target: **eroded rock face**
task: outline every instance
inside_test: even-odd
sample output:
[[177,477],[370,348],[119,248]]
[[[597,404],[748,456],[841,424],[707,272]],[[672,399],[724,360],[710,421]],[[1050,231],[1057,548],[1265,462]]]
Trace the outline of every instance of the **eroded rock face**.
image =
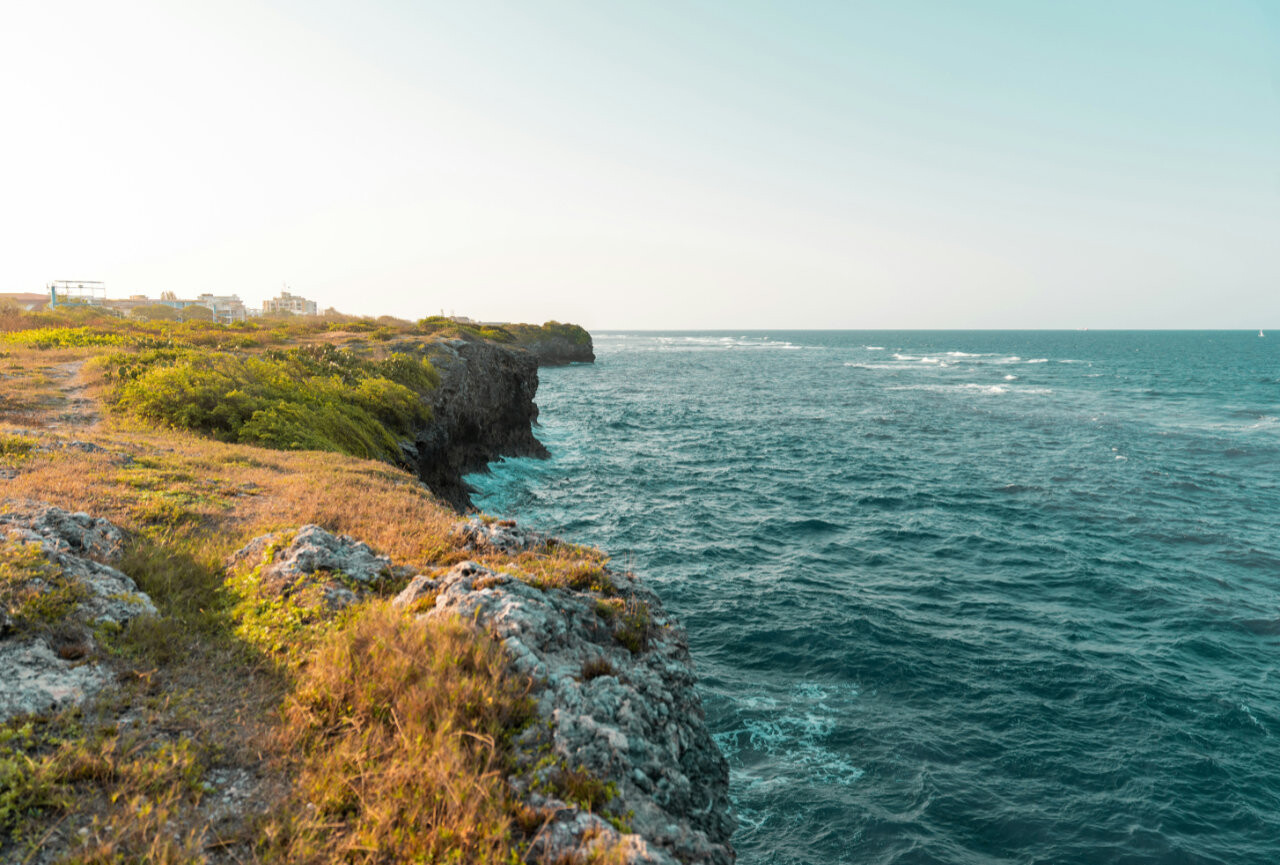
[[330,608],[341,608],[355,602],[364,589],[392,572],[390,558],[375,554],[368,545],[345,535],[334,535],[316,525],[306,525],[292,533],[280,533],[258,537],[233,555],[229,564],[234,569],[260,567],[261,589],[268,594],[278,596],[296,596],[309,589],[319,589]]
[[533,356],[522,349],[505,347],[490,343],[456,339],[439,341],[431,358],[442,379],[432,398],[432,420],[421,429],[412,444],[405,444],[405,456],[428,487],[460,512],[470,507],[470,489],[462,480],[463,474],[484,470],[490,462],[505,456],[547,457],[546,448],[534,437],[531,426],[537,422],[538,409],[534,400],[538,385],[537,363]]
[[[727,764],[707,730],[683,630],[665,614],[655,593],[626,575],[609,575],[617,590],[607,598],[593,592],[559,588],[541,589],[471,562],[463,562],[438,579],[417,576],[394,602],[422,617],[453,616],[482,625],[497,634],[517,670],[535,679],[538,715],[548,723],[530,725],[517,744],[527,775],[518,782],[530,804],[555,812],[534,843],[530,854],[538,861],[558,861],[576,851],[611,850],[631,863],[732,862],[735,856],[728,842],[735,825],[729,809]],[[606,806],[613,815],[631,815],[626,835],[596,815],[543,791],[556,772],[580,767],[616,787],[616,797]],[[532,761],[547,750],[559,765],[536,766]]]
[[486,521],[478,517],[474,517],[461,524],[458,531],[467,549],[475,551],[485,552],[494,550],[511,555],[530,549],[546,540],[542,535],[520,527],[512,520]]
[[109,673],[94,662],[94,628],[105,623],[122,624],[139,615],[157,613],[154,605],[129,576],[97,559],[111,560],[118,556],[123,539],[121,531],[106,520],[37,503],[8,503],[10,510],[0,515],[0,539],[5,555],[0,591],[4,591],[4,613],[0,620],[0,720],[20,714],[55,711],[88,701],[110,678]]
[[522,342],[522,346],[534,356],[539,366],[559,366],[574,363],[591,363],[595,361],[592,343],[589,338],[586,342],[575,342],[560,336],[547,336],[539,339]]
[[[512,782],[526,802],[549,817],[531,845],[528,862],[585,862],[593,852],[627,863],[701,862],[728,865],[735,860],[729,840],[735,827],[728,800],[728,766],[706,727],[684,631],[666,615],[656,594],[627,574],[605,573],[604,591],[537,586],[473,562],[462,562],[439,576],[415,575],[392,602],[414,618],[456,617],[489,630],[502,642],[515,670],[532,678],[540,723],[530,725],[515,743],[520,769]],[[261,567],[263,590],[294,595],[311,590],[346,591],[346,604],[365,594],[362,587],[387,576],[406,580],[414,571],[396,566],[356,540],[307,525],[296,532],[260,537],[235,554],[233,568]],[[478,551],[498,550],[514,554],[548,543],[547,539],[505,521],[487,523],[477,519],[459,524],[458,532]],[[560,797],[564,773],[581,770],[614,789],[603,816]],[[606,817],[625,819],[624,833]],[[334,574],[343,574],[345,582],[333,583]]]

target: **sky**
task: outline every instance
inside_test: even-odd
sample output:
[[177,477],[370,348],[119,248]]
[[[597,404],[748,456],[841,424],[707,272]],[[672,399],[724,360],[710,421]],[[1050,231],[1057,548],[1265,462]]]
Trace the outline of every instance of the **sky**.
[[105,280],[109,295],[236,293],[253,306],[284,288],[345,312],[415,318],[445,312],[488,321],[575,321],[591,328],[1280,328],[1280,0],[1126,0],[1122,2],[722,0],[489,0],[190,2],[41,0],[0,9],[0,292],[41,291],[51,279]]

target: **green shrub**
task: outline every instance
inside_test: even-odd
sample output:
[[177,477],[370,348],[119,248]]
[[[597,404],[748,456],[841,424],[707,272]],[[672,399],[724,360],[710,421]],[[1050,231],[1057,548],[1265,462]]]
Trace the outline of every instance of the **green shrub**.
[[398,354],[377,362],[329,346],[312,346],[287,350],[271,350],[260,356],[184,350],[161,350],[107,356],[101,362],[106,377],[114,384],[113,402],[117,408],[154,423],[204,433],[225,441],[253,443],[286,450],[325,450],[392,462],[400,461],[399,441],[412,437],[416,428],[431,415],[423,399],[440,381],[437,373],[426,360]]
[[547,322],[540,326],[524,324],[505,325],[505,329],[511,333],[517,343],[523,345],[551,338],[558,338],[576,345],[587,345],[591,343],[591,337],[588,331],[578,325],[561,323],[553,320]]
[[9,457],[23,457],[28,455],[34,450],[38,443],[34,437],[18,434],[8,434],[0,433],[0,458]]
[[106,332],[85,326],[83,327],[43,327],[16,331],[3,335],[0,339],[11,344],[31,346],[42,349],[72,347],[124,345],[127,340],[122,334]]

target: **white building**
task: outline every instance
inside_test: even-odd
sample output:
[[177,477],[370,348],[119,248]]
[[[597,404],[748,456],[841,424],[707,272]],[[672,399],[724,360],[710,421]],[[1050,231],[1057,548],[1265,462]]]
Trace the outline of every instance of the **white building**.
[[243,321],[247,318],[247,312],[243,302],[237,295],[219,296],[206,293],[198,296],[197,300],[199,304],[208,307],[213,313],[213,321],[221,323],[231,323]]
[[264,315],[279,313],[288,313],[300,315],[317,315],[317,306],[316,302],[290,293],[283,290],[278,298],[268,299],[263,302],[262,311]]

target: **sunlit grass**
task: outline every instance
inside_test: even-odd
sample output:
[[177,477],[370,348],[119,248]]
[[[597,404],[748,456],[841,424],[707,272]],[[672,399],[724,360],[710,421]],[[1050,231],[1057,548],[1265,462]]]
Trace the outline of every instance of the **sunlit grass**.
[[[433,381],[429,365],[399,356],[400,340],[421,340],[429,328],[415,322],[344,318],[268,321],[241,328],[190,322],[123,322],[73,310],[37,316],[0,314],[0,332],[15,337],[0,345],[0,466],[14,475],[3,481],[6,499],[39,501],[107,518],[129,534],[119,566],[151,596],[159,612],[95,634],[95,662],[106,664],[118,682],[85,710],[0,724],[0,859],[21,861],[38,850],[76,862],[206,862],[220,855],[230,861],[324,862],[405,861],[511,862],[546,817],[523,806],[509,789],[510,738],[529,718],[528,682],[510,674],[504,654],[487,634],[456,622],[420,623],[376,597],[337,617],[273,606],[257,592],[252,569],[229,573],[224,562],[254,537],[311,523],[361,540],[399,564],[434,575],[469,557],[540,586],[611,590],[605,557],[597,551],[553,542],[515,556],[463,548],[457,517],[407,471],[360,456],[388,456],[382,446],[283,450],[218,439],[209,420],[170,422],[204,392],[217,412],[217,389],[232,382],[243,393],[269,384],[305,405],[335,380],[343,398],[376,378],[421,395]],[[133,385],[132,400],[91,428],[61,429],[50,419],[66,405],[68,378],[54,368],[100,357],[78,380],[88,398],[114,398]],[[29,547],[5,545],[0,570],[9,606],[35,627],[49,618],[19,597],[25,580],[45,566]],[[556,792],[596,805],[609,791],[594,779],[563,766]],[[209,782],[219,773],[242,780],[245,802],[220,812],[213,806],[225,792]],[[328,338],[346,347],[367,339],[368,353],[299,348]],[[369,415],[395,409],[385,390],[366,393]],[[381,414],[375,420],[390,430],[403,419]],[[95,341],[93,328],[119,336]],[[283,366],[292,380],[271,381]]]

